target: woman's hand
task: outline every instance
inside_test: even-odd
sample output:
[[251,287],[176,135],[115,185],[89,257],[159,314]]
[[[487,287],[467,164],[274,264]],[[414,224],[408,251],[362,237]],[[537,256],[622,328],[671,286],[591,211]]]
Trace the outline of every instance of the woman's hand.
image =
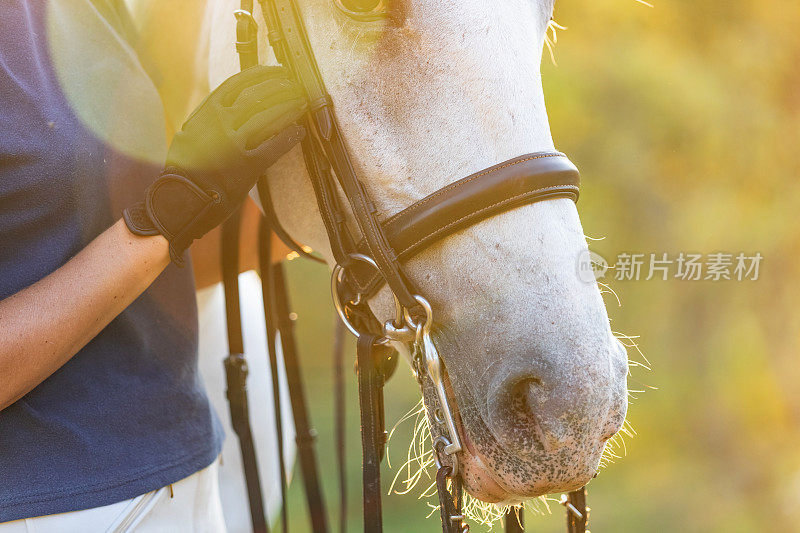
[[227,80],[198,107],[172,142],[165,171],[148,189],[145,201],[125,211],[124,218],[96,238],[60,268],[27,288],[0,301],[0,411],[19,399],[60,367],[82,348],[146,289],[172,260],[178,262],[191,242],[222,222],[239,207],[264,170],[302,139],[304,130],[294,123],[305,113],[306,105],[299,89],[278,68],[254,67]]
[[235,75],[224,82],[200,104],[173,139],[167,158],[165,171],[148,189],[145,202],[127,209],[124,216],[126,223],[133,233],[140,235],[163,235],[170,242],[170,256],[175,263],[182,264],[182,255],[192,242],[228,218],[242,203],[251,189],[267,168],[299,142],[306,132],[296,123],[306,110],[306,103],[300,88],[288,79],[282,68],[257,66]]

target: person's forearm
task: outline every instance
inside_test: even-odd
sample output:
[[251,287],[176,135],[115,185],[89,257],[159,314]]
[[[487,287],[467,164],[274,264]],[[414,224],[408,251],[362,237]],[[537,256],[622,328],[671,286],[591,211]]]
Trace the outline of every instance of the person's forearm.
[[94,240],[59,269],[25,289],[0,302],[0,410],[5,408],[35,387],[65,363],[143,292],[169,263],[168,243],[162,236],[142,237],[131,234],[121,219]]

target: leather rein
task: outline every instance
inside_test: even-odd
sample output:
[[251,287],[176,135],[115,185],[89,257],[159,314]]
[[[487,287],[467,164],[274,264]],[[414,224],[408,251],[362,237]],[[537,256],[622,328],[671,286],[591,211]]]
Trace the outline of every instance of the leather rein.
[[[396,368],[399,348],[412,354],[414,371],[421,388],[434,391],[428,411],[437,469],[436,481],[443,533],[463,533],[469,530],[462,513],[462,490],[457,458],[462,446],[445,386],[446,368],[436,348],[432,333],[435,323],[431,304],[421,295],[406,272],[404,263],[433,243],[502,212],[528,204],[553,198],[579,199],[579,176],[577,168],[561,152],[545,152],[522,155],[451,183],[390,217],[382,218],[361,181],[357,177],[295,0],[259,0],[268,31],[268,40],[277,59],[305,89],[310,110],[304,124],[308,133],[302,144],[304,158],[336,263],[332,278],[332,298],[343,324],[357,337],[358,386],[361,415],[364,530],[370,533],[382,531],[380,469],[386,442],[383,406],[383,385]],[[259,240],[265,309],[276,415],[280,414],[276,333],[280,334],[298,442],[298,452],[314,533],[328,532],[313,447],[313,432],[309,423],[299,370],[282,266],[270,264],[268,242],[271,229],[297,254],[320,262],[287,234],[276,218],[266,179],[259,180],[258,190],[264,214]],[[268,531],[248,416],[245,380],[248,372],[242,349],[237,280],[238,217],[223,227],[223,266],[230,355],[225,361],[231,417],[241,445],[253,528],[256,532]],[[241,0],[241,8],[234,12],[237,20],[237,49],[242,70],[258,64],[257,24],[253,16],[253,0]],[[564,496],[569,533],[584,532],[588,516],[584,488]],[[385,284],[395,297],[396,317],[381,325],[366,303]],[[283,531],[287,530],[285,471],[282,448],[282,422],[276,416],[281,472]],[[345,531],[344,456],[340,449],[341,531]],[[522,516],[510,510],[506,517],[506,529],[511,532],[522,531]],[[358,231],[354,235],[346,220],[354,220]],[[337,381],[337,398],[342,395],[341,377]],[[337,376],[341,376],[341,356],[337,356]],[[343,411],[337,422],[337,431],[342,431]]]

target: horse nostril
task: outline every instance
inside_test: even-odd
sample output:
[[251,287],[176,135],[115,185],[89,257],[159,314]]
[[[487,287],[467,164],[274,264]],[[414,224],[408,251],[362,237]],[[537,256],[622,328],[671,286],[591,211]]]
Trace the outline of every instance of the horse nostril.
[[539,379],[535,378],[528,378],[517,383],[512,387],[511,398],[511,408],[520,418],[535,422],[536,416],[536,407],[541,404],[541,395],[542,387]]
[[539,437],[537,428],[536,397],[535,389],[540,388],[540,381],[536,378],[525,378],[512,381],[501,382],[492,388],[489,397],[489,422],[490,428],[497,441],[502,445],[514,451],[525,453],[532,452],[537,441],[542,441]]
[[534,377],[527,377],[502,384],[490,394],[489,413],[490,429],[499,443],[515,451],[523,453],[532,453],[537,449],[552,452],[564,446],[567,442],[568,431],[561,416],[563,407],[541,380]]

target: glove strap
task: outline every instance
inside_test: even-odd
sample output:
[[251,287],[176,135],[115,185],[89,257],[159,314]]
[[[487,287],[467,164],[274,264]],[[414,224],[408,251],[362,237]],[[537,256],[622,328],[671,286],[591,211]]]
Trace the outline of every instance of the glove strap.
[[148,215],[146,209],[145,202],[139,202],[123,210],[123,218],[130,232],[136,235],[143,236],[153,236],[161,234],[157,229]]
[[204,218],[208,211],[220,203],[220,195],[215,191],[206,192],[184,176],[169,168],[147,190],[145,204],[139,203],[125,210],[123,217],[131,233],[146,236],[161,234],[169,241],[170,259],[179,266],[184,266],[185,261],[183,254],[195,239],[202,237],[207,230]]

